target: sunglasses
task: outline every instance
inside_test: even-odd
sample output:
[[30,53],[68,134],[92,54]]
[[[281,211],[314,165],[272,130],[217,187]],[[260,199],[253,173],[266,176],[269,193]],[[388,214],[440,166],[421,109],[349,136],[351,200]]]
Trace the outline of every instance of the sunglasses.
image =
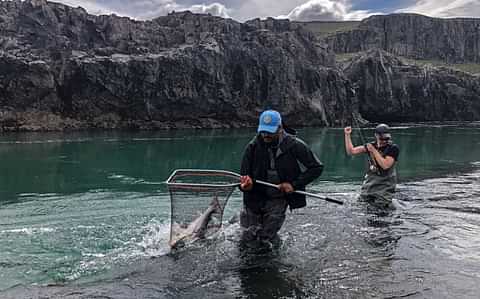
[[391,138],[390,134],[385,134],[375,133],[375,137],[379,139],[379,140],[386,141],[390,140]]

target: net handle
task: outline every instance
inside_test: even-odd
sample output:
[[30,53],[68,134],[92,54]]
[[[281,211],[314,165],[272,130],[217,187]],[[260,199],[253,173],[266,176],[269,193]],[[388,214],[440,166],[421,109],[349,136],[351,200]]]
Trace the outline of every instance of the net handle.
[[[294,190],[293,193],[299,194],[312,197],[341,205],[345,204],[343,203],[344,202],[336,199],[323,196],[322,196],[318,194],[307,192],[299,190]],[[278,189],[278,185],[277,185],[267,182],[259,180],[255,180],[255,182],[263,185]]]
[[[208,174],[228,175],[240,179],[241,175],[237,173],[229,171],[221,170],[194,169],[176,169],[170,176],[167,180],[165,184],[172,186],[194,186],[217,187],[235,187],[240,186],[240,183],[226,184],[209,184],[187,183],[176,183],[172,180],[182,172],[189,173],[193,172],[199,174],[203,173]],[[327,197],[317,194],[303,191],[299,190],[294,190],[293,193],[299,194],[312,197],[341,205],[345,204],[343,201],[336,199]],[[254,182],[262,185],[278,189],[278,185],[270,183],[265,181],[259,180],[254,180]]]

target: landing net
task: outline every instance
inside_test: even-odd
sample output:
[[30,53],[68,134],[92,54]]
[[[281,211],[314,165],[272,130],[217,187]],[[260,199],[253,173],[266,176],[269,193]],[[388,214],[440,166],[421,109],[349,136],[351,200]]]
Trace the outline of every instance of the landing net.
[[226,171],[216,170],[182,169],[175,170],[166,182],[169,190],[171,203],[171,213],[170,246],[175,247],[181,244],[210,236],[216,232],[221,228],[224,209],[232,193],[239,184],[239,175],[235,173]]

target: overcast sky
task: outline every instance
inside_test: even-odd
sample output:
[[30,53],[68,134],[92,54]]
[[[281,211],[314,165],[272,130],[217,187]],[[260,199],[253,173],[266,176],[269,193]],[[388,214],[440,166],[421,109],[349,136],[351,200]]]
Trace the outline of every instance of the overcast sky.
[[190,10],[194,12],[205,12],[224,17],[229,17],[239,21],[243,21],[259,17],[264,18],[269,16],[279,18],[288,18],[292,20],[308,21],[315,20],[359,20],[373,14],[385,14],[399,12],[409,12],[418,13],[434,17],[480,17],[480,0],[230,0],[94,0],[54,0],[72,6],[82,6],[91,14],[109,14],[113,13],[138,19],[148,19],[167,14],[172,11]]

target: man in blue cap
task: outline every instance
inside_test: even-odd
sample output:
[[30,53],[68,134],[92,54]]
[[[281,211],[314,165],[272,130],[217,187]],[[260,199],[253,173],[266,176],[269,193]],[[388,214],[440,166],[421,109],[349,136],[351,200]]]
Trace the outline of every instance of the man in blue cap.
[[[243,208],[240,215],[240,224],[244,230],[243,241],[258,241],[262,242],[271,241],[278,237],[277,233],[284,223],[287,206],[291,209],[306,207],[306,199],[304,195],[292,192],[296,190],[305,190],[305,186],[321,175],[323,168],[322,164],[308,146],[302,141],[294,136],[287,133],[283,128],[281,115],[276,110],[266,110],[260,116],[257,134],[246,147],[241,164],[241,184],[240,188],[243,192]],[[261,180],[276,184],[277,188],[256,184],[254,180]]]

